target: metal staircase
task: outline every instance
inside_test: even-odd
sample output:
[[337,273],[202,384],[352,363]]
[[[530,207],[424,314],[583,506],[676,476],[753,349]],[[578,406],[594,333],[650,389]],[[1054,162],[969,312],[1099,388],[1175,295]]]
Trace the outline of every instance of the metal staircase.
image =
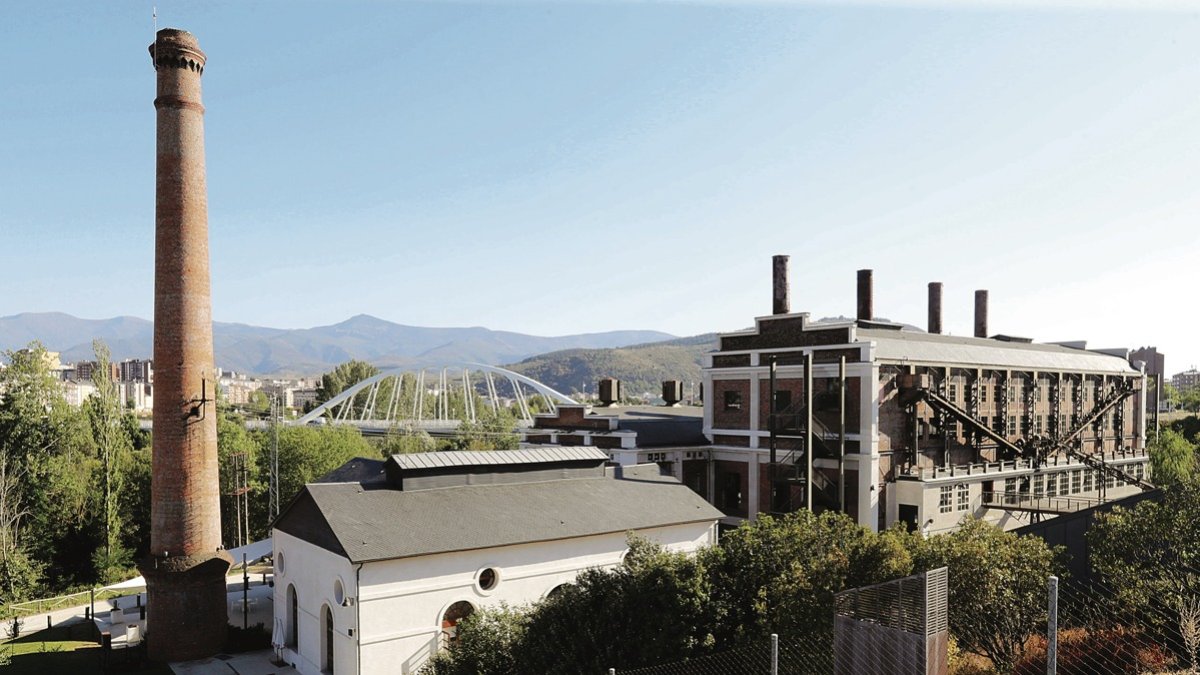
[[[785,450],[778,458],[773,468],[775,489],[772,504],[772,512],[785,513],[804,508],[806,504],[803,494],[794,497],[794,485],[803,488],[807,485],[806,468],[806,448]],[[802,442],[807,436],[805,426],[809,418],[807,409],[803,402],[798,402],[778,412],[770,414],[768,423],[778,439],[798,439]],[[839,506],[839,492],[837,482],[828,478],[822,471],[814,470],[812,476],[813,504],[827,510],[837,510]],[[812,420],[812,432],[814,458],[825,457],[838,458],[837,448],[829,443],[838,436],[813,415]]]

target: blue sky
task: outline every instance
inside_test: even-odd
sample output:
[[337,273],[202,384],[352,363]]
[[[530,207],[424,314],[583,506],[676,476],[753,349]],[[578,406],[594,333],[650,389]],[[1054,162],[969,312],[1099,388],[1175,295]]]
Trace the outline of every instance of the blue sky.
[[611,2],[430,3],[158,2],[4,2],[0,19],[0,314],[57,310],[87,317],[152,314],[154,75],[145,47],[152,41],[151,7],[157,5],[160,24],[194,31],[210,59],[203,76],[215,319],[291,328],[332,323],[361,312],[413,325],[479,325],[546,335],[642,327],[682,334],[738,329],[770,310],[770,255],[792,254],[792,307],[820,317],[854,312],[854,270],[875,268],[878,314],[923,326],[927,281],[946,283],[946,326],[954,334],[970,334],[972,291],[990,289],[992,330],[1044,340],[1087,339],[1093,347],[1159,345],[1172,372],[1200,363],[1195,267],[1200,261],[1200,4],[1163,2],[1146,11],[1133,2]]

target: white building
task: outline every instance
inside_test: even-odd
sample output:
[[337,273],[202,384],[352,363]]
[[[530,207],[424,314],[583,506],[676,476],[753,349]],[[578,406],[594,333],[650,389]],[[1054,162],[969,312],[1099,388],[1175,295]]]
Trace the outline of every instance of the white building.
[[386,461],[354,460],[318,483],[309,484],[276,520],[273,533],[275,562],[275,633],[283,658],[301,673],[414,673],[454,636],[456,622],[484,605],[533,603],[569,583],[584,569],[617,565],[626,551],[626,532],[635,531],[675,551],[691,551],[715,541],[720,512],[674,478],[660,475],[658,466],[606,467],[607,454],[596,448],[561,448],[511,451],[430,453],[394,456]]

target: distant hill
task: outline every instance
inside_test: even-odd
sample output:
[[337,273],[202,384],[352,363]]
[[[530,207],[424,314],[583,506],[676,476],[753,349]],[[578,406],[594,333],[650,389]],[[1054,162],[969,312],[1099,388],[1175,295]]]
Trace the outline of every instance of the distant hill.
[[[367,315],[358,315],[337,324],[303,329],[284,329],[214,322],[214,339],[217,365],[228,370],[258,374],[317,374],[350,359],[364,359],[381,367],[446,365],[462,362],[477,362],[492,365],[521,360],[537,354],[572,348],[609,348],[673,338],[670,334],[655,331],[633,330],[546,337],[476,327],[432,328],[398,324]],[[153,322],[134,317],[88,320],[61,313],[28,313],[0,318],[0,350],[19,349],[38,339],[50,350],[61,352],[64,362],[92,359],[91,340],[101,337],[108,345],[114,359],[151,357]]]
[[625,394],[660,393],[662,380],[675,379],[683,381],[686,392],[691,383],[700,381],[702,355],[717,348],[717,334],[712,333],[696,336],[608,349],[569,349],[535,356],[504,367],[539,381],[565,394],[582,391],[595,395],[598,380],[604,377],[614,377],[622,381]]

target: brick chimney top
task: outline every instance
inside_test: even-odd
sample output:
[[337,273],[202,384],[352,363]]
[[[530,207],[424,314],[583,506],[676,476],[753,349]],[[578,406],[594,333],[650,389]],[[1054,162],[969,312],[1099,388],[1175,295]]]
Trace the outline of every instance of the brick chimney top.
[[187,68],[201,72],[206,62],[206,55],[200,49],[197,38],[187,31],[173,28],[164,28],[157,32],[155,42],[149,46],[149,52],[156,68],[160,65],[168,65],[181,68]]

